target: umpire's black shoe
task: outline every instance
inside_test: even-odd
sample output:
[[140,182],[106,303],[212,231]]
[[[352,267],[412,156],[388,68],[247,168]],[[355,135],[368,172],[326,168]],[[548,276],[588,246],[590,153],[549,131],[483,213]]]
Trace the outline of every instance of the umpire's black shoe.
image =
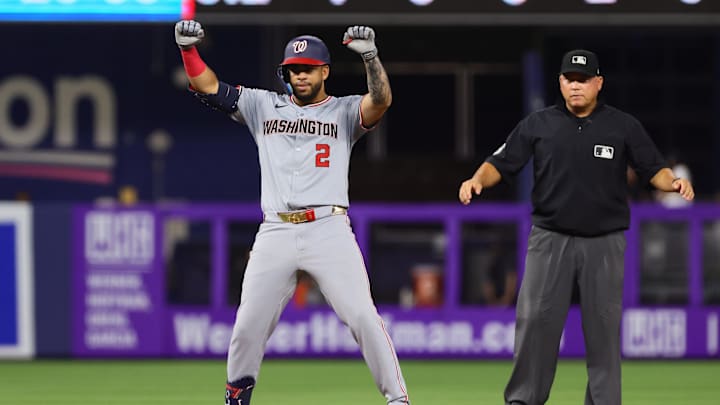
[[225,405],[249,405],[252,391],[255,385],[255,379],[252,377],[246,377],[233,382],[229,382],[226,384]]

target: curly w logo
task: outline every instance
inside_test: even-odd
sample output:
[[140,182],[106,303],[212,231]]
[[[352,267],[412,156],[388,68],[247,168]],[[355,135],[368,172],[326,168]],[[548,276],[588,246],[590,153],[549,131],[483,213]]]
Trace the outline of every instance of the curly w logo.
[[293,43],[293,47],[294,53],[300,53],[304,52],[307,48],[307,43],[306,39],[301,41],[297,41]]

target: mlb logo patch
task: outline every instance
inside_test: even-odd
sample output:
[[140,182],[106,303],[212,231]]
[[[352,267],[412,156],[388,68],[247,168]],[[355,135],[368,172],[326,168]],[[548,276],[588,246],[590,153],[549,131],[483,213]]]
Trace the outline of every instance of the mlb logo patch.
[[577,64],[586,65],[587,63],[587,59],[585,56],[581,55],[574,55],[576,56],[572,56],[571,63],[573,64]]
[[594,157],[598,158],[607,159],[613,159],[614,157],[614,147],[610,146],[602,145],[594,145]]

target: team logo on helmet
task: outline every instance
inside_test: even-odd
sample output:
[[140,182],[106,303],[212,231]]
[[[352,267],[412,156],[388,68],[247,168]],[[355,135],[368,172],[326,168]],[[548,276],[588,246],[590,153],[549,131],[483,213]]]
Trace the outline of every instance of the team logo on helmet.
[[300,41],[295,41],[293,44],[293,49],[294,53],[300,53],[304,52],[307,48],[307,40],[302,40]]

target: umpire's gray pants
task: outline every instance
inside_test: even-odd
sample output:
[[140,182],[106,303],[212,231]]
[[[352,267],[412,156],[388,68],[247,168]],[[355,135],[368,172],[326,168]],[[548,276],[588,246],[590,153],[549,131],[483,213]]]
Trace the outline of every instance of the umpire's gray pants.
[[550,231],[533,226],[529,239],[525,270],[516,308],[516,330],[514,352],[514,367],[504,395],[506,403],[518,403],[528,405],[544,404],[548,399],[555,374],[560,341],[571,299],[574,283],[579,286],[582,321],[585,342],[588,379],[585,400],[585,405],[621,405],[621,372],[620,327],[622,312],[622,300],[625,240],[623,232],[617,232],[597,237],[577,237]]

